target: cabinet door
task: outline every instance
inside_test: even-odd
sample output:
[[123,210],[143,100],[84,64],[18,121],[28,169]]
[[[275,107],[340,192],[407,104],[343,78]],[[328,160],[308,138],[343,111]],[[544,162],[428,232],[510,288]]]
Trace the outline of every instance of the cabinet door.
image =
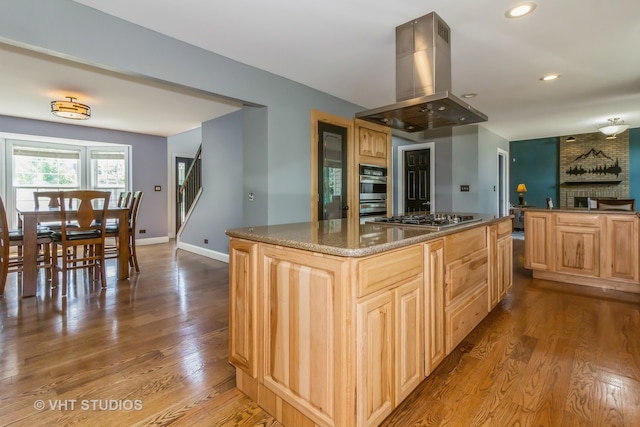
[[357,163],[372,164],[390,168],[391,133],[390,129],[385,127],[376,125],[356,118],[355,125],[358,159]]
[[499,239],[497,242],[497,279],[498,301],[505,297],[508,292],[512,289],[513,281],[513,240],[510,236]]
[[399,402],[405,399],[420,383],[424,378],[424,363],[423,332],[423,316],[422,303],[423,275],[419,276],[396,288],[394,292],[395,306],[395,333],[396,337],[395,352],[395,383],[396,389],[394,402]]
[[230,363],[257,379],[257,319],[258,315],[257,308],[257,244],[231,238],[230,242],[229,255],[229,314],[230,318],[229,325],[229,359]]
[[496,306],[500,299],[500,287],[499,278],[500,278],[498,262],[498,229],[496,224],[487,227],[488,237],[489,275],[489,286],[488,293],[489,297],[488,306],[489,312]]
[[445,349],[445,326],[444,303],[444,244],[443,240],[438,240],[425,245],[425,316],[425,375],[430,374],[446,356]]
[[374,426],[380,424],[392,411],[395,403],[393,398],[394,388],[394,332],[393,292],[388,291],[369,298],[357,304],[357,383],[359,388],[357,394],[357,407],[359,426]]
[[605,259],[605,266],[604,277],[614,279],[618,279],[628,281],[638,282],[639,278],[639,242],[638,217],[634,215],[622,215],[618,216],[610,215],[605,215],[606,231],[606,254],[603,254]]
[[553,270],[552,257],[553,252],[552,239],[553,235],[551,217],[551,213],[525,211],[525,267],[529,269],[544,270]]
[[359,147],[361,156],[368,156],[385,159],[387,158],[387,135],[384,133],[379,131],[361,127],[359,130]]
[[319,425],[344,425],[346,402],[353,396],[345,396],[346,388],[344,384],[354,380],[344,371],[346,363],[344,356],[349,350],[351,344],[344,341],[347,320],[344,315],[344,307],[347,302],[344,290],[347,285],[345,261],[339,258],[290,249],[263,245],[259,251],[261,284],[260,298],[263,309],[261,313],[261,364],[258,371],[265,387]]
[[569,226],[556,226],[555,241],[556,239],[556,258],[555,263],[557,272],[596,277],[600,275],[600,228]]

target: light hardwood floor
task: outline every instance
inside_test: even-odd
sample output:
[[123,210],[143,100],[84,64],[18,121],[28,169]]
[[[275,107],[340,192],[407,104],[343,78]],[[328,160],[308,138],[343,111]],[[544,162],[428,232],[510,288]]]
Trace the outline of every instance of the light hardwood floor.
[[[37,297],[20,299],[16,285],[17,275],[11,273],[0,308],[0,425],[29,426],[89,425],[94,426],[161,425],[192,426],[280,426],[272,418],[234,388],[234,371],[227,361],[228,285],[226,264],[176,249],[170,244],[138,247],[141,272],[117,284],[113,265],[108,272],[108,288],[104,290],[84,281],[81,275],[71,282],[67,299],[41,282]],[[385,422],[384,426],[640,426],[640,297],[533,279],[523,267],[523,241],[514,241],[514,289]]]

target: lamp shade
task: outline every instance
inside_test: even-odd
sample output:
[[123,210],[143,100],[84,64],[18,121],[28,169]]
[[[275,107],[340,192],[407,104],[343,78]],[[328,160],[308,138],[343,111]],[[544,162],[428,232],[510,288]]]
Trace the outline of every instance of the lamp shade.
[[67,97],[68,101],[60,100],[51,102],[51,111],[54,115],[68,119],[81,120],[87,119],[91,117],[91,111],[89,106],[76,102],[74,97]]
[[608,136],[613,136],[623,132],[629,128],[629,125],[625,124],[623,121],[618,118],[610,118],[607,123],[598,125],[598,130],[604,134]]
[[527,189],[525,184],[521,183],[517,186],[516,192],[521,193],[527,192]]

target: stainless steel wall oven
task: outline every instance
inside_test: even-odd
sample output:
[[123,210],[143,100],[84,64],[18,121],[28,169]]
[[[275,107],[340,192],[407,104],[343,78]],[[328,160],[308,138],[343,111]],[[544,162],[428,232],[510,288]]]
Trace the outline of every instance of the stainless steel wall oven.
[[359,204],[359,208],[360,216],[375,216],[386,215],[387,211],[387,168],[373,165],[359,164],[359,185],[360,189]]

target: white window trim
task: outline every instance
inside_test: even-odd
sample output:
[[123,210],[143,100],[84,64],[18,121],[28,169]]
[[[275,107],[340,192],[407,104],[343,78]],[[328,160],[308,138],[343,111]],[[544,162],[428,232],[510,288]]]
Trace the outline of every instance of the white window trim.
[[6,173],[0,175],[0,188],[7,213],[10,228],[15,228],[14,220],[17,216],[15,199],[16,193],[13,183],[13,145],[48,148],[62,148],[80,151],[80,164],[79,187],[85,189],[91,185],[91,151],[95,150],[106,151],[124,151],[126,168],[125,173],[125,190],[130,191],[132,187],[131,176],[131,146],[122,144],[87,142],[82,142],[62,140],[58,142],[45,137],[43,140],[11,138],[0,138],[0,163]]

